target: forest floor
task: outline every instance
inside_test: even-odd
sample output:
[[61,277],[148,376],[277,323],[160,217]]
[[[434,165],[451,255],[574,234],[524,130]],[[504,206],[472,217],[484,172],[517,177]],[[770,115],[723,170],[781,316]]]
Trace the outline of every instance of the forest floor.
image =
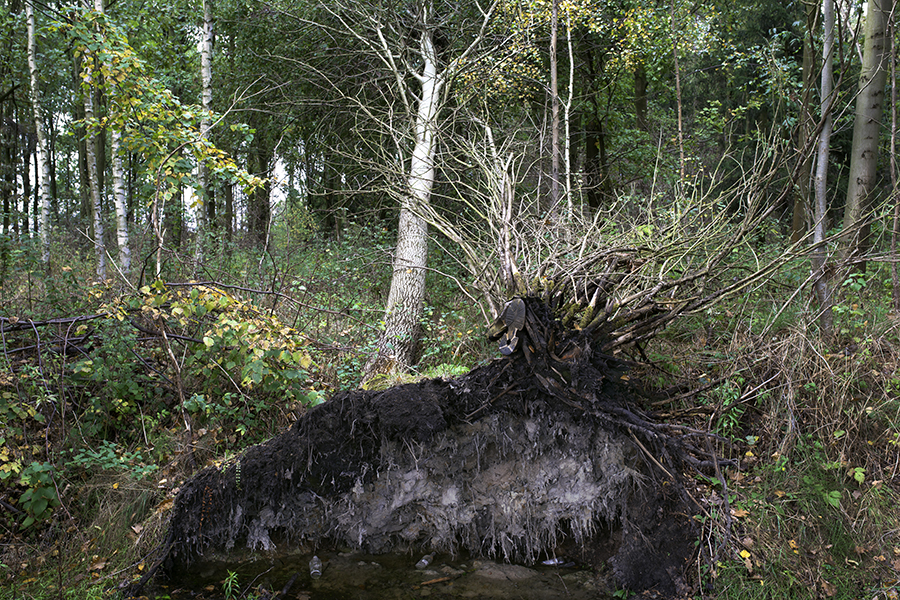
[[[342,261],[317,278],[342,283],[313,289],[312,278],[298,275],[306,290],[303,302],[331,312],[301,310],[294,304],[276,307],[272,296],[201,284],[170,285],[121,295],[107,287],[84,287],[89,267],[57,273],[56,296],[31,291],[4,297],[3,369],[0,374],[0,500],[3,510],[0,538],[0,599],[109,598],[151,569],[175,507],[175,497],[191,476],[210,466],[227,467],[250,448],[277,435],[335,392],[357,387],[359,368],[372,347],[375,300],[364,301],[373,273],[349,268],[345,250]],[[719,471],[683,469],[689,491],[698,503],[696,549],[688,570],[692,598],[772,598],[897,599],[900,592],[900,350],[900,323],[887,310],[886,274],[874,269],[861,289],[841,288],[835,340],[821,341],[804,304],[767,291],[676,321],[643,350],[625,377],[642,395],[640,410],[657,422],[672,422],[718,435],[708,450],[734,462]],[[421,371],[413,376],[375,381],[378,389],[439,376],[458,378],[498,356],[496,345],[485,341],[478,315],[462,309],[451,287],[438,289],[429,303]],[[265,583],[227,570],[221,580],[205,582],[197,593],[206,598],[263,598]],[[465,555],[438,554],[434,579],[494,568]],[[410,597],[439,596],[450,581],[431,584],[403,579]],[[379,561],[337,545],[326,559],[369,564]],[[385,555],[384,561],[417,579],[426,576],[407,566],[415,552]],[[310,583],[296,586],[287,597],[326,597]],[[514,565],[537,572],[529,586],[551,573],[543,566]],[[170,326],[166,343],[153,333],[161,318]],[[626,590],[604,588],[609,597],[628,597]],[[229,381],[223,372],[239,373],[244,381]],[[772,306],[787,307],[772,319]],[[41,311],[53,297],[57,308]],[[178,596],[169,588],[156,597]]]

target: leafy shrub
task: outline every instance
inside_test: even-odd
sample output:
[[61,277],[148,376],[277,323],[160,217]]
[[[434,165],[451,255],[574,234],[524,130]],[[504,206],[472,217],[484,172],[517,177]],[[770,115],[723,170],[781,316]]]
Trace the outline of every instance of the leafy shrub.
[[48,518],[54,508],[61,505],[53,478],[53,466],[47,462],[41,462],[33,461],[23,469],[18,482],[27,489],[19,498],[18,503],[26,513],[26,519],[21,523],[21,528],[28,528],[34,523]]

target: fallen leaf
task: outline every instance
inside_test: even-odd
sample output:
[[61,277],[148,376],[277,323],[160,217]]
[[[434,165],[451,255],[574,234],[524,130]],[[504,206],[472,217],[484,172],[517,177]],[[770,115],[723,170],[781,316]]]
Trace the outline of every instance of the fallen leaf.
[[[857,554],[865,554],[866,550],[868,550],[864,547],[856,545],[854,549]],[[882,559],[883,561],[883,556]]]
[[107,564],[107,561],[102,559],[98,559],[100,560],[96,560],[90,565],[90,570],[101,570],[105,568]]
[[165,511],[170,509],[174,505],[174,501],[171,497],[167,498],[158,505],[155,511],[157,514]]
[[745,559],[749,558],[751,555],[751,553],[750,552],[746,550],[742,550],[740,553],[740,556]]
[[827,597],[833,597],[837,592],[836,586],[825,580],[821,580],[821,584],[823,592]]
[[742,509],[732,509],[731,512],[732,516],[736,517],[737,518],[742,518],[746,517],[750,514],[748,510]]
[[131,527],[132,531],[136,534],[140,534],[142,532],[143,528],[140,524],[136,524]]
[[892,560],[891,564],[893,568],[897,571],[900,571],[900,559],[897,559],[893,561]]

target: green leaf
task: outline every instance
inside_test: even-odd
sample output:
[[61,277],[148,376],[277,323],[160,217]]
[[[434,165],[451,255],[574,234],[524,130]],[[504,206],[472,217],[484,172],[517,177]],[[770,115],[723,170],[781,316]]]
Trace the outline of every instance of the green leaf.
[[48,507],[48,500],[42,497],[32,503],[30,507],[30,511],[36,518],[40,518]]

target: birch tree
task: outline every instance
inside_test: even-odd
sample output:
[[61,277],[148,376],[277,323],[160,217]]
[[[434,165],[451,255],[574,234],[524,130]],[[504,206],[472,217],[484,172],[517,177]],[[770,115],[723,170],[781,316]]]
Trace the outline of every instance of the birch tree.
[[[414,364],[420,321],[423,315],[428,247],[428,227],[426,218],[436,174],[435,158],[440,129],[439,116],[446,100],[450,83],[482,41],[496,3],[489,6],[474,3],[480,24],[467,44],[450,60],[442,60],[435,39],[439,28],[447,23],[451,15],[437,13],[434,0],[418,0],[402,14],[379,7],[342,6],[325,8],[345,33],[349,33],[368,54],[375,57],[393,85],[392,98],[384,116],[375,116],[371,106],[358,105],[362,113],[374,118],[395,142],[397,161],[404,165],[403,185],[398,195],[400,209],[397,240],[392,260],[392,279],[384,315],[384,329],[378,340],[376,351],[364,368],[364,380],[377,374],[401,371]],[[409,134],[405,133],[404,121],[408,124]],[[353,98],[352,92],[344,92],[346,97]],[[462,7],[456,6],[451,10],[462,11]]]
[[824,244],[827,214],[827,176],[832,128],[832,108],[834,99],[833,86],[833,70],[832,66],[835,38],[834,33],[835,25],[834,0],[823,0],[822,9],[823,13],[824,39],[822,53],[821,88],[821,113],[822,125],[817,144],[816,167],[814,178],[815,205],[814,210],[813,239],[815,247],[811,262],[814,279],[814,287],[820,311],[819,321],[821,330],[825,335],[830,336],[833,329],[833,321],[831,291],[828,274],[830,269]]
[[[96,259],[96,273],[98,280],[103,280],[106,275],[106,251],[104,240],[100,180],[98,165],[98,136],[88,129],[86,133],[86,153],[87,173],[90,202],[93,242]],[[95,80],[97,76],[93,62],[95,58],[86,54],[83,61],[82,78],[82,86],[85,122],[89,123],[95,121],[94,100]],[[93,10],[99,14],[103,14],[103,7],[102,0],[94,0]]]
[[123,273],[127,275],[131,267],[131,256],[127,217],[127,205],[125,175],[125,168],[123,162],[121,139],[122,135],[120,131],[113,129],[110,136],[110,140],[113,192],[116,220],[117,243],[121,268]]
[[877,171],[887,69],[887,59],[889,55],[888,18],[892,10],[892,0],[868,0],[865,20],[863,60],[857,97],[846,204],[844,215],[844,230],[847,234],[844,240],[844,256],[862,258],[868,250],[870,230],[869,219],[878,178]]
[[[212,78],[213,24],[211,0],[203,0],[203,17],[201,35],[200,53],[201,107],[207,116],[212,110]],[[202,252],[202,234],[215,216],[213,201],[213,191],[210,185],[209,168],[204,164],[200,164],[198,178],[200,197],[201,201],[197,211],[198,221],[198,238],[197,242],[198,254]],[[210,124],[208,117],[204,116],[201,122],[201,135],[204,139],[208,139]]]
[[49,213],[51,198],[49,158],[47,139],[45,134],[41,104],[37,59],[35,23],[33,0],[29,0],[25,3],[27,26],[28,50],[28,61],[30,76],[30,99],[33,111],[36,140],[36,153],[38,169],[36,176],[40,190],[41,203],[39,232],[42,249],[42,261],[49,266],[50,253],[49,248]]

